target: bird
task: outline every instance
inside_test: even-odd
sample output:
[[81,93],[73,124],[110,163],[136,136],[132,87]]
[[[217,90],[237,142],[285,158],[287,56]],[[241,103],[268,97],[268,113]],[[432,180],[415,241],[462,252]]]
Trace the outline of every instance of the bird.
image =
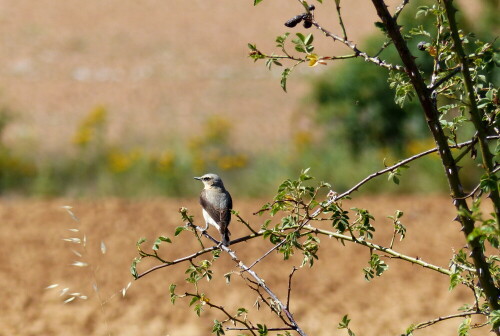
[[230,233],[228,227],[231,221],[232,199],[230,193],[225,188],[221,178],[216,174],[208,173],[200,177],[194,177],[194,179],[202,181],[204,185],[204,188],[201,193],[199,201],[203,210],[203,215],[206,225],[203,231],[207,230],[210,225],[214,226],[221,234],[221,244],[227,247],[230,243]]

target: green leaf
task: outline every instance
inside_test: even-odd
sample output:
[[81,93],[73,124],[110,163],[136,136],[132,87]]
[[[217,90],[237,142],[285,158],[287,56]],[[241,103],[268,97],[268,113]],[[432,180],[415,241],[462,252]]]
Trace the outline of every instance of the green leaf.
[[175,231],[174,236],[178,236],[181,232],[186,230],[188,229],[184,226],[180,226],[176,228]]
[[214,320],[214,325],[212,329],[212,333],[214,333],[218,336],[223,335],[225,335],[225,333],[223,329],[222,323],[217,320]]
[[198,316],[200,316],[202,311],[203,311],[203,308],[201,304],[197,304],[194,309],[194,310]]
[[260,336],[264,336],[268,335],[268,329],[266,325],[261,324],[257,324],[259,335]]
[[161,237],[158,237],[153,245],[152,249],[156,251],[157,250],[158,250],[160,245],[162,242],[166,242],[171,243],[171,242],[170,238],[163,236],[159,236]]
[[449,289],[450,291],[454,289],[460,282],[460,277],[458,273],[452,273],[450,276],[450,282]]
[[193,298],[192,296],[191,302],[190,300],[189,306],[191,306],[195,303],[199,301],[199,297],[195,296]]
[[461,336],[468,336],[471,325],[470,327],[471,322],[471,318],[470,317],[466,317],[459,326],[458,329],[458,335]]
[[282,88],[286,93],[287,91],[286,85],[287,83],[287,79],[291,72],[291,69],[289,68],[285,68],[282,73],[280,84]]
[[309,11],[309,6],[306,0],[301,0],[302,5],[303,5],[305,10],[308,11]]
[[170,294],[170,299],[172,304],[175,304],[176,298],[179,297],[175,294],[175,290],[176,286],[175,284],[171,284],[169,288]]
[[241,315],[249,313],[248,312],[248,310],[244,308],[239,308],[237,311],[237,316],[241,316]]
[[304,42],[306,45],[310,45],[313,42],[314,38],[313,34],[309,34],[306,38],[305,36]]
[[365,278],[368,282],[376,276],[381,276],[383,272],[385,272],[389,267],[384,261],[380,259],[379,255],[373,253],[371,256],[369,263],[370,267],[364,268],[363,270],[365,274]]
[[495,310],[491,312],[489,316],[489,319],[488,324],[489,322],[492,326],[492,329],[498,329],[500,326],[500,310]]
[[140,247],[140,245],[147,241],[146,238],[143,237],[139,239],[136,244],[137,247]]
[[138,278],[138,274],[136,269],[137,265],[142,259],[137,257],[133,259],[130,269],[130,271],[134,278],[136,279]]
[[349,319],[347,314],[345,315],[344,315],[341,322],[339,323],[337,328],[339,329],[343,329],[347,328],[351,320]]
[[263,1],[264,0],[254,0],[254,6],[258,5],[259,3]]

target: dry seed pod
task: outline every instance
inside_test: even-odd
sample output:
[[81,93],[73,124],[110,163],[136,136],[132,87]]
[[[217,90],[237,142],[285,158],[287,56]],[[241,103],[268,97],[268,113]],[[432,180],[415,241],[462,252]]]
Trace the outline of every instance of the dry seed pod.
[[296,16],[295,16],[287,21],[284,25],[287,27],[292,28],[294,27],[304,19],[304,16],[308,15],[304,13]]
[[309,14],[305,14],[303,18],[304,22],[303,23],[304,28],[308,29],[309,28],[312,26],[312,16]]

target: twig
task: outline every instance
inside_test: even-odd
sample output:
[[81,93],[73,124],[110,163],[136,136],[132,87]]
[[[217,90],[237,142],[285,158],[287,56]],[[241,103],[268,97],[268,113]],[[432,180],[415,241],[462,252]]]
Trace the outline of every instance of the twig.
[[254,266],[265,258],[273,251],[277,249],[286,242],[286,238],[282,240],[282,241],[275,245],[263,255],[252,263],[248,268],[249,269],[253,268]]
[[139,279],[148,274],[158,269],[159,269],[177,264],[182,262],[189,261],[190,261],[199,256],[204,254],[218,249],[217,245],[212,247],[206,248],[188,256],[180,258],[170,262],[161,264],[153,267],[142,273],[137,275],[135,279],[135,280]]
[[336,10],[338,14],[339,22],[340,25],[343,33],[343,36],[344,40],[348,40],[347,34],[346,31],[342,18],[341,12],[340,1],[336,1]]
[[395,12],[393,16],[393,18],[396,22],[404,7],[409,3],[409,0],[403,0],[401,4],[397,7]]
[[[219,310],[223,313],[228,317],[226,321],[231,321],[240,323],[240,324],[245,326],[245,328],[238,329],[241,330],[246,330],[250,331],[253,335],[257,335],[252,331],[256,329],[243,320],[237,318],[229,313],[223,306],[219,306],[212,303],[208,300],[205,300],[202,302],[212,308]],[[194,297],[198,298],[201,302],[200,298],[201,299],[200,295],[186,292],[185,296]]]
[[442,84],[454,76],[461,71],[460,67],[458,68],[456,68],[449,72],[447,75],[440,79],[435,83],[431,86],[429,88],[430,91],[434,91]]
[[386,41],[379,50],[373,57],[377,58],[388,46],[392,44],[392,42],[390,39]]
[[[338,194],[326,203],[325,206],[328,206],[336,201],[345,197],[349,195],[353,192],[357,190],[364,184],[374,178],[384,174],[404,165],[419,158],[433,153],[438,152],[438,148],[433,148],[403,160],[391,166],[377,172],[371,174],[363,179],[351,188],[348,190],[340,194]],[[469,140],[449,147],[452,148],[461,148],[470,144],[476,140]],[[490,136],[486,138],[489,140],[500,139],[500,136]],[[321,209],[319,209],[310,216],[315,217],[320,213]]]
[[291,313],[288,309],[279,299],[276,295],[265,283],[255,272],[247,267],[237,256],[234,251],[228,248],[227,246],[222,245],[219,247],[230,255],[232,259],[238,266],[242,270],[247,272],[254,278],[258,285],[260,287],[272,298],[275,303],[277,303],[281,310],[284,312],[292,327],[299,335],[304,336],[306,335],[304,331],[299,327],[296,321]]
[[342,43],[354,51],[356,56],[362,57],[366,61],[377,64],[377,65],[385,68],[390,70],[394,70],[398,71],[403,72],[405,71],[404,67],[398,65],[394,65],[386,62],[377,57],[372,57],[358,49],[355,43],[341,37],[332,33],[321,26],[317,21],[313,20],[311,23],[328,37],[332,38],[334,41],[338,41]]
[[294,274],[297,269],[295,266],[294,266],[291,273],[290,272],[288,284],[287,301],[286,306],[288,310],[290,308],[290,304],[291,288],[292,278]]
[[[480,189],[481,185],[482,184],[478,184],[471,192],[463,197],[462,198],[462,199],[466,199],[471,197]],[[500,171],[500,165],[497,165],[495,169],[491,172],[493,174],[498,173],[496,172]],[[482,190],[481,193],[479,195],[483,194],[482,193]]]
[[255,234],[258,232],[254,230],[239,214],[240,213],[237,213],[235,214],[239,221],[245,225],[253,234]]
[[472,315],[486,315],[482,312],[479,311],[475,312],[464,312],[450,315],[446,316],[439,317],[435,319],[420,323],[415,326],[413,330],[422,329],[446,320],[455,318],[464,317]]
[[388,254],[395,258],[407,261],[414,264],[421,266],[425,268],[430,269],[449,276],[453,273],[449,270],[426,262],[419,258],[415,258],[405,255],[394,250],[383,246],[366,241],[362,240],[355,240],[350,236],[334,232],[316,228],[309,225],[303,227],[307,229],[313,233],[320,234],[350,242],[364,246],[374,250],[380,251]]
[[[226,330],[230,331],[230,330],[234,331],[249,330],[259,330],[259,328],[253,327],[251,329],[243,328],[230,327],[226,327]],[[287,327],[283,327],[281,328],[267,328],[268,331],[281,331],[294,330],[293,328]]]

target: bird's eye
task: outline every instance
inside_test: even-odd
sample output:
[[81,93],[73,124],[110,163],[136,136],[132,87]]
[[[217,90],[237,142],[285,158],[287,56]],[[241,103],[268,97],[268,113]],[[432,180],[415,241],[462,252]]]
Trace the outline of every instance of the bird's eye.
[[205,177],[201,179],[204,181],[207,181],[211,179],[209,177]]

